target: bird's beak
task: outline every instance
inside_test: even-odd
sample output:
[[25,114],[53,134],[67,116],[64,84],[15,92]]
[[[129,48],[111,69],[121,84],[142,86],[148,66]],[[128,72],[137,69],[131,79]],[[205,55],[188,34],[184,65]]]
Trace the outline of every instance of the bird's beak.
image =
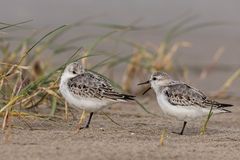
[[142,95],[146,94],[151,88],[150,86],[148,89],[144,91]]
[[150,83],[149,79],[148,81],[137,84],[140,85],[149,84]]
[[[148,81],[137,84],[140,85],[149,84],[150,83],[149,79]],[[149,88],[146,88],[148,89],[144,91],[142,95],[146,94],[151,88],[150,86]]]

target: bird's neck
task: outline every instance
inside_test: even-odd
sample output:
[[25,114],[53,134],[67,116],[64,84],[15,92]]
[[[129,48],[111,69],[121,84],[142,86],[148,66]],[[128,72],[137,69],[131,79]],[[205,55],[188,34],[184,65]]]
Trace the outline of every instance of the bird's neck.
[[153,89],[154,90],[156,94],[161,94],[162,92],[167,86],[154,86]]
[[69,79],[75,77],[73,75],[67,72],[64,72],[61,77],[60,84],[61,85],[67,83]]

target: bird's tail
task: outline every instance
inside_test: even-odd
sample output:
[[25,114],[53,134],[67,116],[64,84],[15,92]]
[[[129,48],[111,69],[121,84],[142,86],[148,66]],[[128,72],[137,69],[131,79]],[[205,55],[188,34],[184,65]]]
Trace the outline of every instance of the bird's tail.
[[123,101],[134,100],[135,96],[131,95],[117,93],[113,92],[115,93],[104,93],[104,97],[108,98],[115,101],[117,100],[118,101]]
[[122,99],[125,100],[136,100],[134,98],[136,97],[132,95],[130,95],[122,94]]

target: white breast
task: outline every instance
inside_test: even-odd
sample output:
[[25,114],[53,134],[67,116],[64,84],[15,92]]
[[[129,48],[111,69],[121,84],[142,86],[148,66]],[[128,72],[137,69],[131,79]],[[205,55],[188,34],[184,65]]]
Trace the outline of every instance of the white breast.
[[72,95],[72,92],[71,94],[68,87],[67,86],[67,82],[66,84],[63,80],[60,84],[60,85],[59,89],[61,93],[67,102],[74,107],[75,107],[86,110],[86,111],[91,112],[95,112],[107,106],[110,102],[111,101],[103,100],[105,99],[101,100],[96,98],[79,98],[75,96]]
[[162,94],[164,93],[159,93],[157,96],[157,100],[160,107],[164,114],[174,117],[179,120],[185,121],[190,120],[192,120],[203,116],[208,115],[209,111],[210,110],[206,109],[196,106],[186,106],[172,105],[172,104],[168,102],[166,95]]

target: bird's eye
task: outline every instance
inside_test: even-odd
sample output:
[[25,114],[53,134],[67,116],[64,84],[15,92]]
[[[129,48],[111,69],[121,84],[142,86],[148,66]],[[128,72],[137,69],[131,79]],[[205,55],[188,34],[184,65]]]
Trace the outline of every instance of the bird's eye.
[[158,79],[155,77],[154,76],[152,80],[154,80],[154,81]]
[[76,71],[73,71],[73,74],[77,74]]

